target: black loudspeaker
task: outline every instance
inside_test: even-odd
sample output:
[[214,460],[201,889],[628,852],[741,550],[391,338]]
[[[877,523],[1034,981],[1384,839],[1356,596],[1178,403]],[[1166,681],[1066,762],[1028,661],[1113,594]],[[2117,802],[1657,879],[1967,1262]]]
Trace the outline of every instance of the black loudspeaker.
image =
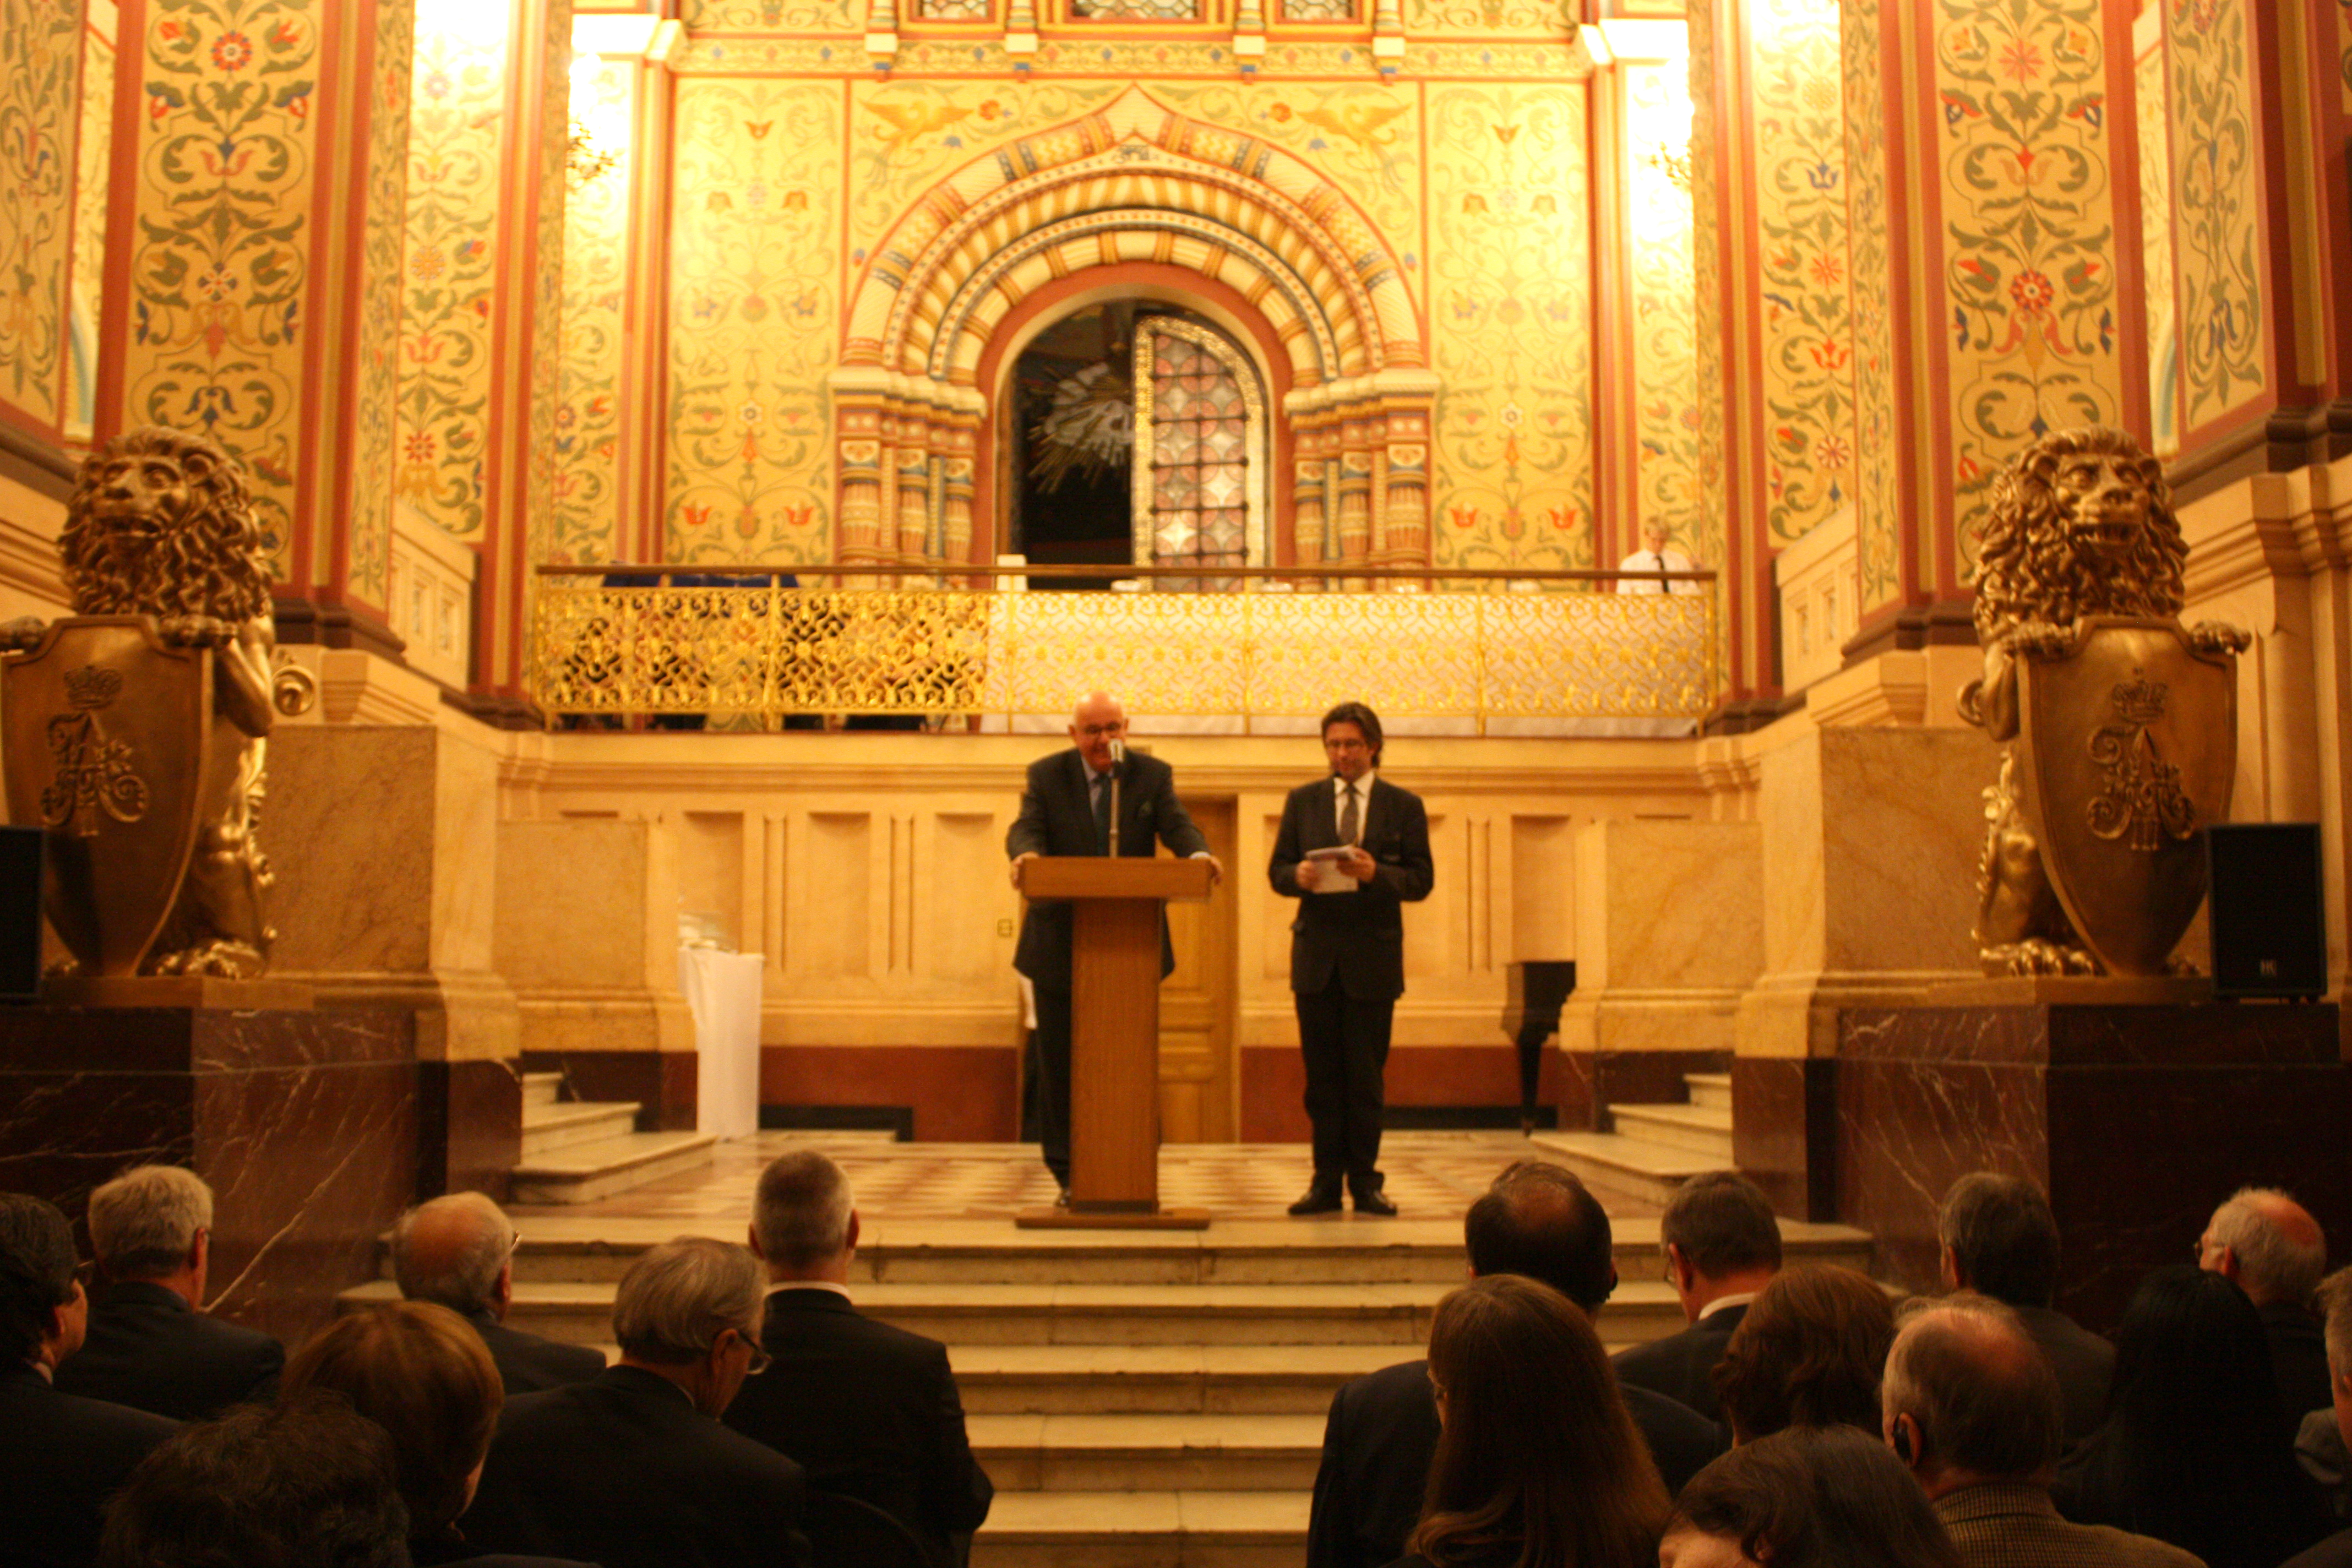
[[2218,997],[2317,998],[2327,991],[2327,967],[2320,827],[2315,824],[2237,824],[2213,826],[2207,831],[2210,889],[2209,921],[2211,971]]
[[38,828],[0,826],[0,1001],[37,999],[42,966],[45,832]]

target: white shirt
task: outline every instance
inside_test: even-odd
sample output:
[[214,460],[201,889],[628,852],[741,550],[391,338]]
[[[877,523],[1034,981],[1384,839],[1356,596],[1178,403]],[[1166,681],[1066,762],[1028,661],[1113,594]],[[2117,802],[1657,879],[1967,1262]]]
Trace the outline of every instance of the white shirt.
[[1702,1322],[1719,1312],[1752,1303],[1760,1292],[1743,1292],[1728,1294],[1716,1299],[1701,1310],[1696,1321]]
[[[1357,840],[1360,841],[1368,815],[1372,788],[1376,776],[1377,769],[1368,769],[1361,777],[1354,782],[1358,805],[1358,826]],[[1349,782],[1336,773],[1332,775],[1333,801],[1333,818],[1335,833],[1343,818]]]
[[[1617,568],[1622,572],[1684,572],[1695,570],[1695,563],[1685,552],[1670,546],[1663,552],[1638,551],[1623,558]],[[1659,595],[1670,593],[1688,594],[1698,591],[1697,584],[1658,581],[1629,581],[1620,579],[1613,586],[1619,595]]]

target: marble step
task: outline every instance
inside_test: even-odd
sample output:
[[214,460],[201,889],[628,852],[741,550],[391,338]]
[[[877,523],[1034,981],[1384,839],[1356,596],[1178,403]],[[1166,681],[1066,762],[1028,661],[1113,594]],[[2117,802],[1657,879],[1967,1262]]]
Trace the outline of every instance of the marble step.
[[1728,1110],[1732,1105],[1731,1074],[1725,1073],[1691,1073],[1683,1075],[1691,1104],[1697,1106],[1714,1106]]
[[563,1079],[562,1073],[556,1071],[521,1073],[522,1104],[526,1116],[533,1107],[554,1105],[560,1100]]
[[1734,1163],[1732,1113],[1729,1109],[1684,1104],[1616,1104],[1610,1107],[1613,1131],[1626,1137],[1704,1156],[1728,1170]]
[[1326,1418],[1319,1413],[1275,1415],[1167,1414],[989,1415],[968,1416],[967,1427],[973,1452],[1000,1492],[1135,1490],[1311,1490],[1319,1457]]
[[[1424,1342],[1433,1310],[1455,1281],[1370,1285],[1183,1286],[925,1284],[857,1286],[855,1300],[867,1314],[951,1345],[1234,1346],[1383,1346],[1396,1349],[1381,1364],[1412,1357]],[[573,1342],[600,1345],[609,1340],[614,1286],[609,1282],[517,1282],[509,1321],[516,1328]],[[1682,1329],[1684,1321],[1673,1291],[1661,1282],[1629,1279],[1602,1310],[1596,1325],[1605,1341],[1638,1343]],[[346,1303],[396,1298],[394,1282],[379,1278],[342,1292]]]
[[1731,1168],[1729,1162],[1614,1132],[1570,1131],[1538,1132],[1530,1140],[1577,1173],[1604,1205],[1613,1198],[1661,1205],[1692,1175]]
[[570,1102],[525,1106],[522,1118],[520,1159],[525,1166],[536,1164],[543,1155],[579,1144],[606,1142],[634,1132],[640,1106],[635,1102]]
[[1341,1383],[1414,1356],[1420,1347],[1385,1343],[1320,1345],[1206,1345],[966,1344],[950,1346],[950,1358],[964,1407],[971,1415],[1025,1415],[1191,1413],[1233,1415],[1323,1415]]
[[971,1568],[1174,1568],[1190,1563],[1231,1568],[1297,1568],[1304,1552],[1312,1496],[1307,1490],[1115,1490],[1000,1492],[971,1546]]
[[572,1145],[523,1161],[511,1173],[510,1201],[518,1205],[565,1205],[589,1203],[711,1163],[718,1142],[716,1134],[692,1131],[634,1132]]
[[[1089,1231],[1081,1241],[1064,1232],[1019,1230],[1004,1220],[874,1221],[853,1262],[852,1284],[988,1283],[1134,1285],[1456,1282],[1465,1262],[1459,1215],[1445,1218],[1325,1225],[1292,1220],[1219,1220],[1202,1233]],[[520,1281],[614,1281],[645,1248],[685,1231],[738,1238],[745,1222],[551,1214],[522,1215],[514,1277]],[[1851,1227],[1782,1220],[1784,1246],[1791,1258],[1871,1266],[1871,1237]],[[1654,1215],[1613,1220],[1616,1267],[1629,1279],[1656,1272],[1659,1243]]]

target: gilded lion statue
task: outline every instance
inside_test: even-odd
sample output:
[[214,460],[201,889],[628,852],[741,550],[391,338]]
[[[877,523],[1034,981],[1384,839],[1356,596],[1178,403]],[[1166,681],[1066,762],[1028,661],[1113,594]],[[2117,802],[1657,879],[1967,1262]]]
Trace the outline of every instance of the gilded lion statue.
[[[132,952],[138,974],[251,978],[265,971],[273,935],[263,912],[271,874],[256,836],[263,791],[265,742],[278,714],[305,711],[316,692],[308,672],[278,666],[268,563],[243,470],[220,447],[206,437],[151,426],[105,442],[82,465],[59,541],[65,584],[77,621],[16,620],[0,627],[0,648],[11,650],[9,791],[17,821],[28,801],[52,833],[51,921],[74,953],[66,972],[118,973]],[[74,885],[101,878],[116,882],[163,861],[174,868],[175,884],[138,890]],[[52,649],[62,655],[61,684],[21,679]],[[89,847],[110,831],[144,855]],[[184,721],[209,706],[209,732]],[[208,662],[209,690],[187,685]],[[166,796],[194,813],[156,808]],[[129,947],[120,928],[141,928]]]
[[[2215,805],[2191,810],[2175,737],[2194,721],[2206,738],[2197,756],[2234,745],[2234,732],[2214,737],[2212,721],[2186,711],[2186,680],[2154,668],[2164,637],[2234,679],[2233,657],[2250,642],[2245,632],[2214,622],[2179,629],[2188,549],[2158,463],[2123,431],[2091,426],[2045,434],[1999,476],[1980,536],[1973,618],[1983,651],[1983,675],[1960,693],[1960,715],[2006,746],[1998,783],[1985,791],[1988,832],[1980,860],[1976,941],[1988,974],[2078,975],[2108,972],[2072,914],[2093,898],[2054,882],[2044,837],[2053,833],[2179,857]],[[2074,710],[2080,721],[2040,736],[2052,777],[2088,780],[2088,800],[2054,798],[2064,790],[2030,784],[2025,747],[2037,738],[2021,692],[2027,666],[2054,684],[2062,663],[2078,659],[2103,628],[2142,638],[2114,669],[2092,668]],[[2218,809],[2226,813],[2228,768],[2223,767]],[[2109,904],[2131,902],[2127,888]]]

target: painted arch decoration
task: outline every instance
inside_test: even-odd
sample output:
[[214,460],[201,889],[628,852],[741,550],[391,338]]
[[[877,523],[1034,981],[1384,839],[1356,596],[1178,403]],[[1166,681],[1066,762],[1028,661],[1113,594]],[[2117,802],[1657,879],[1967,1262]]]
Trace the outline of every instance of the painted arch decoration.
[[1276,559],[1300,563],[1423,565],[1430,560],[1429,451],[1434,395],[1424,321],[1407,291],[1396,251],[1340,191],[1300,159],[1244,132],[1179,115],[1136,88],[1092,113],[982,154],[912,202],[875,252],[854,292],[840,367],[832,379],[839,510],[838,557],[845,562],[961,563],[987,553],[993,521],[975,518],[977,464],[986,459],[994,387],[982,384],[990,347],[1026,300],[1078,275],[1171,268],[1244,300],[1281,353],[1259,366],[1284,419],[1285,486],[1275,496]]

